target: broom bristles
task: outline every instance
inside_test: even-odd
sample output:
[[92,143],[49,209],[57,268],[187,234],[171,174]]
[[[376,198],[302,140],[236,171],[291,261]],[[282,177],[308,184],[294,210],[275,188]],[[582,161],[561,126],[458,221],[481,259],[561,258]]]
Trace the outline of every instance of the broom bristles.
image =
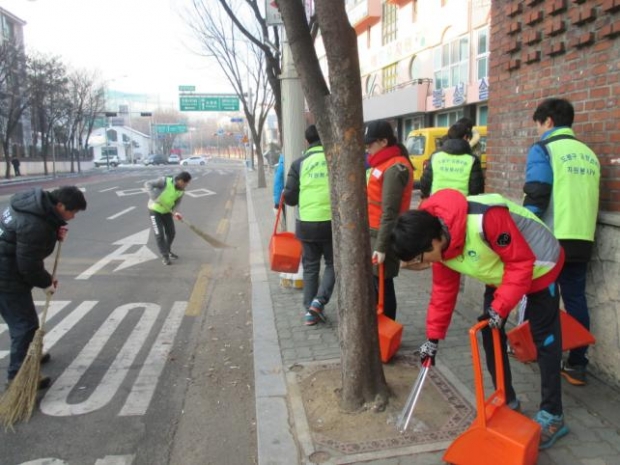
[[30,345],[26,356],[17,374],[0,400],[0,419],[4,425],[6,431],[9,429],[14,430],[13,425],[19,421],[29,421],[35,406],[40,377],[40,363],[43,347],[43,339],[44,331],[39,328],[35,333],[33,340]]

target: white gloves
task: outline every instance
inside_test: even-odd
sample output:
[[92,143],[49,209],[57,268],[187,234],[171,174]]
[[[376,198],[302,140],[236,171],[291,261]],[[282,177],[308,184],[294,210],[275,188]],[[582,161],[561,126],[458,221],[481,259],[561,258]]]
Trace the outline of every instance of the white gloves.
[[386,255],[385,253],[374,251],[372,255],[372,262],[377,264],[381,264],[384,263]]

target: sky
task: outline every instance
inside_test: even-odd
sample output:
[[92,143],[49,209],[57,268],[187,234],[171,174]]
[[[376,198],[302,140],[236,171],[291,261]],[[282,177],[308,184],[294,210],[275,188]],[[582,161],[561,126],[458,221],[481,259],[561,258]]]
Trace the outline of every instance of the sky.
[[[0,6],[26,22],[24,29],[24,40],[28,50],[59,56],[63,62],[74,68],[97,71],[102,82],[106,81],[106,88],[121,92],[157,94],[159,105],[178,109],[178,87],[182,85],[196,85],[196,92],[209,93],[232,93],[231,87],[218,71],[215,63],[207,58],[199,57],[190,50],[193,46],[190,30],[180,16],[191,0],[0,0]],[[202,0],[209,3],[218,4],[213,0]]]

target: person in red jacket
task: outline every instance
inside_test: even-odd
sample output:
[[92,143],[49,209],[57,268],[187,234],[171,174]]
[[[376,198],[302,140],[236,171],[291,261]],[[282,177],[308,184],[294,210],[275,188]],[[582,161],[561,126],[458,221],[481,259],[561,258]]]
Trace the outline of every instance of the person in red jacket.
[[542,426],[540,449],[549,447],[569,432],[563,417],[560,370],[562,349],[559,314],[559,296],[556,281],[564,263],[564,251],[551,231],[531,211],[496,194],[484,194],[467,197],[454,189],[444,189],[430,196],[419,209],[410,211],[400,216],[392,233],[392,242],[396,255],[405,262],[414,261],[433,264],[433,277],[431,297],[427,312],[426,341],[420,348],[420,356],[424,362],[429,357],[434,364],[439,339],[444,339],[456,304],[461,274],[471,276],[495,288],[491,304],[479,319],[489,319],[489,325],[482,333],[488,368],[496,385],[491,328],[500,329],[505,372],[506,402],[511,407],[518,410],[518,403],[512,382],[504,329],[506,318],[523,296],[527,295],[527,312],[533,339],[537,347],[541,381],[541,407],[534,419]]

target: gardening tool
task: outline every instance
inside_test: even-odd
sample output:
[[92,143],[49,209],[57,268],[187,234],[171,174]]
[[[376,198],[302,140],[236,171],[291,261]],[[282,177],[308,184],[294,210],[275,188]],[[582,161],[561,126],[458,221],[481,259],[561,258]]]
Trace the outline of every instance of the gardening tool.
[[278,226],[283,207],[283,197],[281,197],[275,221],[273,233],[270,240],[269,247],[269,251],[270,267],[272,271],[287,273],[297,273],[301,259],[302,251],[302,244],[292,232],[278,232]]
[[499,330],[492,328],[493,344],[497,381],[497,389],[485,400],[484,386],[477,333],[489,324],[487,319],[473,326],[469,331],[471,344],[476,394],[477,416],[472,425],[451,444],[444,455],[443,460],[453,465],[534,465],[537,461],[540,436],[540,425],[529,418],[509,408],[506,404],[503,360],[501,350]]
[[[17,374],[0,400],[0,418],[4,424],[5,430],[12,429],[14,424],[19,421],[28,421],[34,409],[40,378],[40,363],[43,351],[43,337],[45,333],[44,328],[52,294],[47,292],[44,309],[40,321],[40,326],[36,331],[28,349],[26,356]],[[52,283],[55,279],[61,250],[62,241],[59,241],[54,262],[52,274]]]
[[[574,318],[565,311],[560,310],[560,320],[562,339],[562,350],[564,351],[593,344],[595,343],[595,339],[593,335]],[[526,321],[507,332],[507,338],[516,358],[521,362],[526,363],[532,362],[537,360],[537,350],[531,334],[529,321]]]
[[383,363],[387,363],[393,357],[400,347],[403,330],[403,325],[395,321],[384,315],[384,264],[379,264],[379,279],[378,277],[379,284],[377,310],[377,321],[379,337],[380,351],[381,359]]
[[178,221],[180,221],[188,226],[191,230],[208,243],[215,248],[234,248],[234,247],[221,241],[214,237],[208,234],[197,227],[184,218],[182,218]]
[[430,357],[423,361],[422,367],[414,384],[406,402],[398,418],[396,426],[399,432],[404,433],[408,427],[414,410],[418,400],[432,362]]

